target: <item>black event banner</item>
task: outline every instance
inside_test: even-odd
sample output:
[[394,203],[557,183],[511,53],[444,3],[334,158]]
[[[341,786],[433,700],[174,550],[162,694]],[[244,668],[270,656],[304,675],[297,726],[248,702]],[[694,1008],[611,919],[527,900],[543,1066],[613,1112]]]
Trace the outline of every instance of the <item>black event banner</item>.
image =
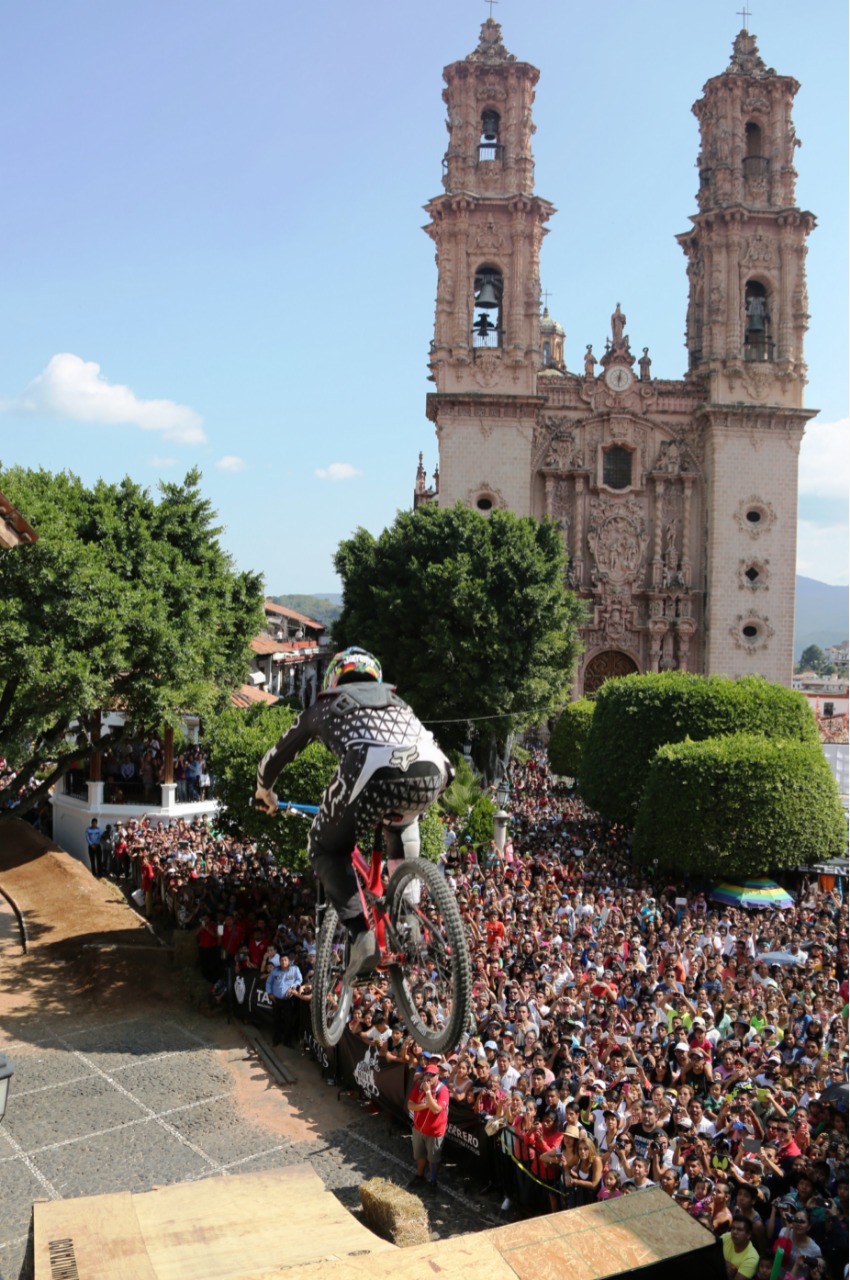
[[240,1018],[246,1020],[272,1014],[272,1000],[265,990],[265,984],[260,978],[257,970],[245,969],[238,972],[233,981],[233,994]]
[[[413,1070],[401,1064],[386,1062],[375,1048],[346,1029],[335,1051],[326,1051],[315,1039],[312,1033],[308,1003],[301,1003],[300,1039],[306,1049],[325,1071],[331,1071],[346,1084],[358,1086],[365,1096],[400,1120],[411,1120],[407,1102],[413,1084]],[[486,1134],[485,1121],[463,1104],[452,1100],[450,1104],[446,1142],[457,1148],[462,1157],[474,1163],[479,1176],[489,1181],[495,1156],[495,1141]]]

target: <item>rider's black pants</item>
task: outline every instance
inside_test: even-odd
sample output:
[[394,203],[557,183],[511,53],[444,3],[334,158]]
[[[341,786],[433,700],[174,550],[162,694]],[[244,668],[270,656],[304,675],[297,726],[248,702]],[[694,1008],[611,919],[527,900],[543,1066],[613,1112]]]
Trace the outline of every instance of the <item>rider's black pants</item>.
[[440,796],[445,780],[436,764],[416,762],[406,771],[393,767],[382,768],[375,772],[352,802],[352,788],[338,772],[328,787],[310,833],[309,843],[311,859],[329,900],[354,935],[363,930],[365,924],[350,857],[357,835],[385,822],[388,859],[416,858],[420,847],[418,817]]

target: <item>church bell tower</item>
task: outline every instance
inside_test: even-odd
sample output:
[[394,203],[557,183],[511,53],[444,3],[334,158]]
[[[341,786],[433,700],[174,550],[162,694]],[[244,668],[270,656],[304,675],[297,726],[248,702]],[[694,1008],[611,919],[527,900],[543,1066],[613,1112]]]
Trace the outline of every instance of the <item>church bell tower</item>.
[[735,675],[756,671],[775,681],[790,683],[793,657],[798,457],[805,424],[817,411],[802,408],[806,374],[802,343],[808,322],[805,268],[806,238],[816,223],[813,215],[796,207],[794,154],[797,143],[791,108],[800,84],[764,65],[754,36],[744,28],[735,39],[730,64],[723,73],[709,80],[693,109],[700,126],[698,210],[691,230],[677,238],[688,258],[689,298],[687,318],[688,382],[703,384],[708,392],[695,421],[704,445],[707,510],[705,670]]
[[428,397],[427,412],[437,429],[442,477],[465,477],[461,486],[443,482],[439,501],[450,506],[459,499],[484,512],[496,506],[520,510],[529,508],[531,443],[538,406],[535,377],[541,365],[539,254],[546,223],[554,207],[533,193],[532,106],[539,71],[506,52],[499,24],[489,17],[482,25],[479,45],[467,58],[444,68],[449,144],[444,160],[443,192],[425,207],[432,221],[424,228],[435,244],[438,273],[435,326],[429,366],[437,390]]

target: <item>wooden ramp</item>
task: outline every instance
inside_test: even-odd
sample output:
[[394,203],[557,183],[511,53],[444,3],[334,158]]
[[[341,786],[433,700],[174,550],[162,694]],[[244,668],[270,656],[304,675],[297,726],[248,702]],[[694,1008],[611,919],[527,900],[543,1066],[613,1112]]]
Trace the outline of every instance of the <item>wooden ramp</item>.
[[72,1276],[77,1280],[329,1280],[417,1280],[432,1274],[443,1280],[595,1280],[623,1276],[653,1280],[681,1280],[685,1268],[689,1280],[726,1280],[720,1244],[660,1190],[402,1250],[376,1237],[345,1210],[309,1168],[301,1167],[264,1174],[251,1174],[171,1186],[140,1195],[122,1194],[35,1204],[35,1280]]
[[83,1280],[248,1280],[267,1275],[278,1277],[305,1263],[315,1264],[326,1278],[346,1256],[386,1252],[399,1259],[401,1252],[363,1227],[337,1200],[308,1165],[289,1169],[211,1179],[164,1187],[142,1194],[122,1193],[60,1201],[38,1202],[34,1205],[34,1280],[55,1280],[56,1275]]
[[[365,1258],[349,1257],[334,1265],[333,1280],[416,1280],[432,1274],[443,1280],[599,1280],[610,1277],[644,1275],[647,1280],[695,1280],[725,1280],[726,1274],[719,1242],[658,1189],[603,1203],[412,1248],[390,1255]],[[320,1263],[304,1264],[286,1272],[286,1280],[328,1280]],[[271,1273],[261,1280],[278,1280],[279,1273]]]

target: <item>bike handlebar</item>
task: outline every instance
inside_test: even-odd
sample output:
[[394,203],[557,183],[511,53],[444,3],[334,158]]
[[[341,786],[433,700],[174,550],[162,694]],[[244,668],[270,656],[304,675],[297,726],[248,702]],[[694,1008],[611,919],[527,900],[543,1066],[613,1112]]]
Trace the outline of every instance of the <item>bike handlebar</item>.
[[303,804],[288,801],[278,800],[278,810],[294,812],[302,816],[313,815],[319,813],[319,806]]

